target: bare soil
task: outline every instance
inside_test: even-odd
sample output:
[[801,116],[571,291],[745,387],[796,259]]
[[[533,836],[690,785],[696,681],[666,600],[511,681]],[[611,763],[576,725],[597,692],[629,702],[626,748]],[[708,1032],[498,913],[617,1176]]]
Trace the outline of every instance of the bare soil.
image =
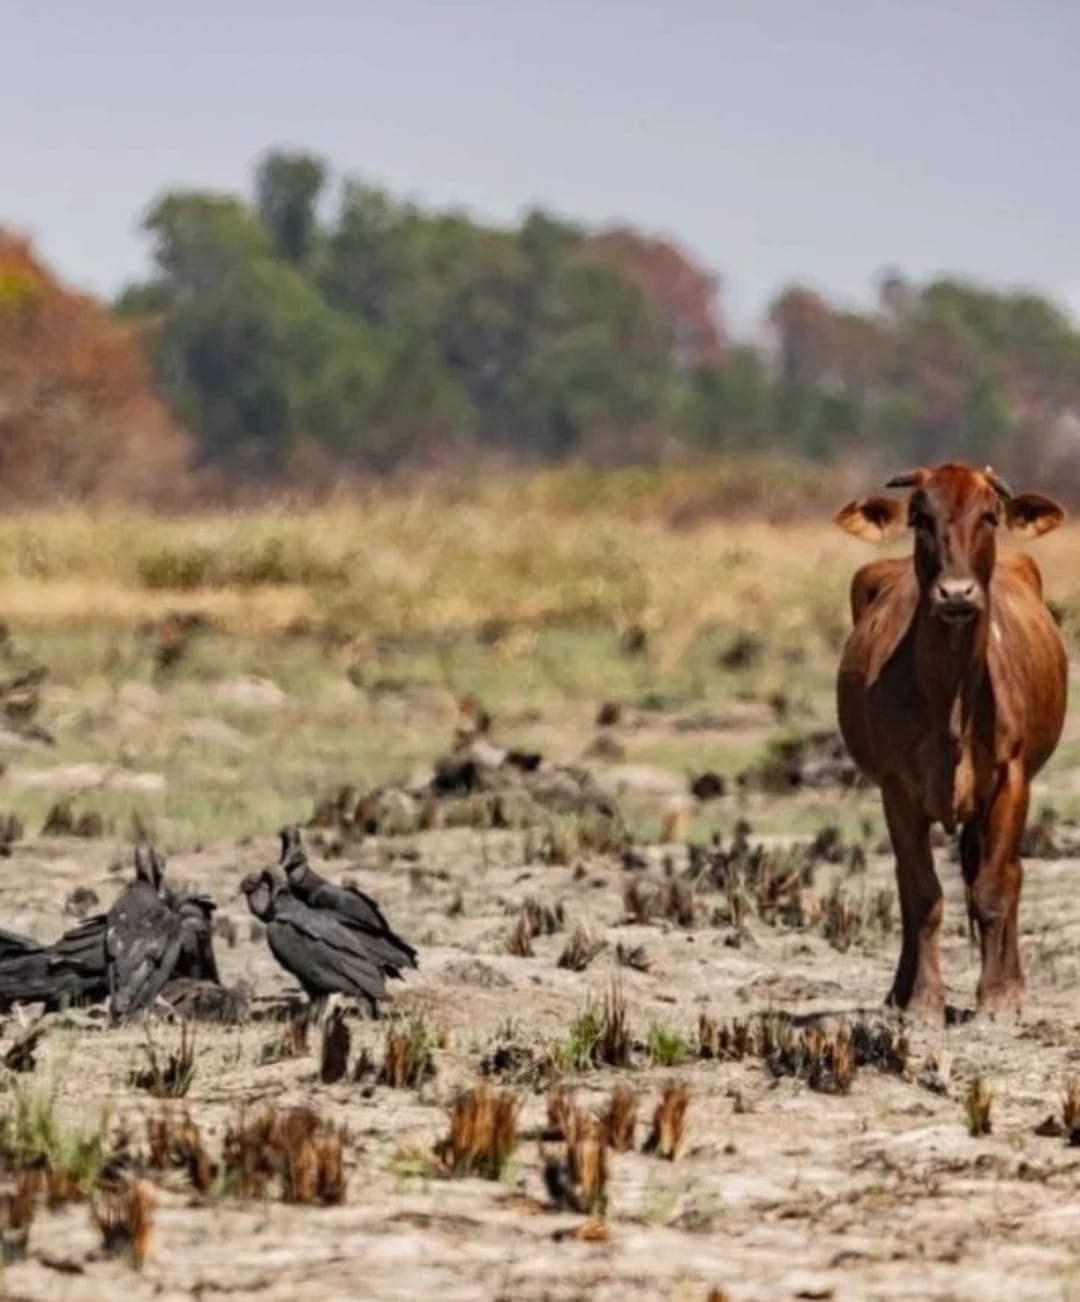
[[[943,1031],[911,1027],[905,1073],[861,1066],[848,1093],[822,1093],[756,1059],[705,1061],[695,1054],[699,1019],[784,1014],[826,1027],[881,1017],[900,938],[870,921],[873,900],[894,890],[875,793],[828,786],[791,794],[745,794],[732,780],[779,736],[831,726],[831,651],[813,647],[805,660],[778,643],[760,668],[717,670],[713,647],[701,646],[681,678],[665,679],[607,646],[556,631],[515,662],[469,643],[448,655],[396,652],[350,676],[351,659],[312,640],[202,639],[169,678],[155,678],[131,635],[20,634],[20,646],[52,667],[39,715],[55,746],[5,734],[0,809],[18,814],[25,833],[0,862],[0,926],[51,940],[74,921],[63,906],[75,887],[92,888],[105,908],[128,873],[136,826],[147,826],[167,855],[170,880],[209,891],[236,926],[236,945],[216,941],[225,982],[249,981],[262,1003],[296,989],[253,929],[238,888],[243,873],[276,860],[279,823],[310,816],[317,796],[346,780],[363,787],[429,767],[460,721],[454,695],[480,688],[495,710],[497,739],[587,767],[615,793],[634,830],[635,866],[589,848],[565,819],[558,826],[567,862],[549,863],[538,831],[456,828],[368,838],[326,858],[309,833],[316,867],[372,891],[397,929],[420,949],[420,969],[395,985],[379,1022],[350,1009],[351,1051],[381,1062],[386,1031],[421,1017],[438,1041],[435,1078],[409,1091],[359,1081],[320,1084],[318,1033],[303,1056],[265,1062],[281,1023],[196,1028],[196,1075],[184,1103],[216,1157],[227,1125],[255,1101],[305,1105],[347,1127],[347,1193],[341,1206],[310,1207],[196,1194],[179,1174],[157,1176],[153,1239],[143,1272],[104,1256],[86,1205],[37,1213],[26,1258],[0,1271],[0,1296],[16,1299],[262,1298],[535,1302],[578,1299],[703,1301],[707,1298],[963,1299],[1080,1298],[1080,1148],[1035,1133],[1080,1069],[1077,860],[1029,860],[1020,920],[1029,996],[1021,1017],[970,1019],[977,973],[957,869],[944,845],[937,854],[948,901],[945,970],[956,1022]],[[698,889],[693,924],[627,922],[626,884],[686,874],[688,845],[719,831],[727,845],[740,818],[774,847],[807,842],[828,823],[865,854],[865,868],[819,864],[803,926],[771,925],[753,908],[734,926],[721,891]],[[92,1011],[51,1018],[34,1074],[0,1074],[0,1117],[22,1093],[54,1094],[63,1125],[91,1123],[104,1108],[140,1151],[158,1102],[129,1085],[130,1069],[145,1065],[144,1028],[107,1029]],[[586,1109],[598,1108],[621,1083],[640,1092],[635,1151],[611,1154],[606,1239],[576,1238],[584,1217],[549,1207],[537,1137],[545,1117],[551,1061]],[[433,1158],[453,1098],[500,1048],[520,1069],[495,1081],[521,1095],[520,1143],[502,1180],[447,1178]],[[636,1047],[631,1068],[572,1069],[566,1051],[576,1021],[619,981]],[[673,1079],[691,1090],[684,1144],[674,1162],[641,1152],[654,1105]],[[1080,741],[1072,724],[1033,804],[1077,809]],[[563,930],[534,937],[531,958],[506,952],[523,901],[563,907]],[[103,840],[41,836],[46,811],[61,798],[104,817]],[[837,882],[859,911],[848,950],[826,939],[816,908]],[[606,945],[584,972],[557,966],[570,934],[581,923]],[[964,1100],[976,1078],[993,1090],[990,1135],[969,1136]],[[710,768],[724,777],[727,794],[701,805],[689,798],[690,779]],[[161,1051],[176,1046],[181,1028],[156,1020],[150,1032]],[[597,706],[611,696],[625,704],[617,723],[600,730]],[[645,948],[647,972],[618,964],[618,946]],[[649,1044],[681,1045],[685,1062],[651,1062]],[[0,1033],[2,1053],[33,1014],[8,1018]],[[780,688],[790,708],[782,722],[770,701]]]
[[[197,1073],[186,1103],[213,1148],[239,1106],[257,1100],[306,1104],[349,1125],[349,1188],[344,1206],[323,1208],[201,1199],[175,1181],[159,1193],[153,1247],[142,1275],[102,1257],[85,1206],[38,1216],[28,1259],[4,1272],[5,1296],[25,1299],[216,1296],[244,1298],[703,1299],[716,1287],[732,1298],[1063,1298],[1076,1289],[1080,1151],[1035,1133],[1078,1066],[1074,945],[1080,914],[1070,883],[1078,864],[1069,860],[1031,864],[1022,910],[1030,997],[1021,1019],[964,1023],[936,1033],[912,1028],[909,1079],[864,1066],[846,1095],[824,1095],[791,1078],[774,1079],[761,1061],[693,1061],[673,1067],[602,1069],[567,1077],[584,1105],[599,1105],[618,1082],[641,1091],[638,1138],[664,1083],[678,1077],[692,1090],[686,1141],[673,1163],[637,1152],[613,1155],[607,1243],[560,1237],[583,1218],[547,1209],[536,1139],[522,1138],[510,1173],[502,1182],[442,1178],[428,1164],[456,1088],[474,1082],[481,1059],[501,1043],[542,1049],[565,1038],[575,1017],[620,975],[635,1036],[644,1041],[652,1024],[680,1032],[692,1043],[701,1010],[723,1019],[768,1010],[851,1018],[877,1009],[889,979],[897,937],[861,940],[841,954],[817,933],[749,922],[741,933],[706,921],[714,895],[702,895],[703,926],[623,924],[624,866],[607,857],[560,867],[524,861],[521,834],[457,830],[362,846],[325,870],[352,875],[377,894],[393,922],[422,945],[422,968],[396,987],[386,1018],[418,1014],[445,1036],[435,1080],[414,1091],[318,1083],[318,1036],[306,1056],[260,1066],[260,1051],[281,1029],[261,1021],[237,1029],[199,1027]],[[77,1014],[72,1026],[55,1025],[41,1050],[35,1085],[57,1087],[62,1113],[84,1115],[104,1105],[140,1139],[143,1118],[159,1106],[127,1085],[144,1031],[106,1030]],[[4,864],[0,917],[44,937],[59,931],[61,902],[76,885],[92,886],[106,902],[116,889],[117,844],[33,840]],[[239,928],[236,947],[218,944],[226,982],[246,978],[264,995],[290,988],[235,896],[241,873],[275,857],[273,837],[171,856],[169,876],[212,892]],[[556,967],[567,933],[536,937],[531,959],[503,953],[515,906],[530,894],[565,907],[568,928],[586,922],[608,945],[583,974]],[[976,973],[954,866],[942,864],[949,897],[949,935],[945,956],[953,1004],[970,1009]],[[991,1136],[969,1137],[962,1099],[976,1075],[994,1089]],[[524,1085],[521,1129],[526,1136],[544,1122],[544,1085]],[[354,1052],[364,1045],[378,1059],[385,1027],[358,1016],[351,1023]],[[615,966],[616,944],[644,945],[652,964],[648,973]],[[890,863],[876,855],[854,889],[889,884]],[[932,1054],[949,1091],[936,1094],[917,1079]],[[681,846],[649,850],[651,859],[686,857]],[[179,1032],[159,1024],[154,1039],[167,1048]],[[825,817],[830,800],[806,797]]]

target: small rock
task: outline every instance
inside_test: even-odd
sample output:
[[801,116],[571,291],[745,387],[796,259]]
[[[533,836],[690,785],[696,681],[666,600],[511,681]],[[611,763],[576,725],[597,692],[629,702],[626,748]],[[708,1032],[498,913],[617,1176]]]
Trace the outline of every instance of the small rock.
[[242,708],[259,709],[279,708],[287,702],[287,695],[275,682],[255,675],[223,681],[215,687],[212,694],[214,699],[221,703]]
[[585,758],[596,759],[613,762],[625,760],[626,749],[620,740],[608,732],[600,732],[587,746],[584,753]]

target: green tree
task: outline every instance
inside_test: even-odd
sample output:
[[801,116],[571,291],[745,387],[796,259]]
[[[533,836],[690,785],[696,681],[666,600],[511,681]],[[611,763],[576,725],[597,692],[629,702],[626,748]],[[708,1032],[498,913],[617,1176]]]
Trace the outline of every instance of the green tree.
[[677,426],[695,445],[711,450],[732,450],[759,445],[772,436],[774,398],[773,387],[767,368],[757,351],[747,346],[737,346],[730,349],[722,364],[694,369],[685,378],[680,387],[676,411]]
[[316,206],[326,180],[326,166],[321,160],[309,154],[272,151],[259,164],[256,176],[256,200],[259,217],[278,254],[288,262],[298,264],[305,262],[310,254],[317,232]]
[[188,193],[166,196],[147,217],[159,273],[157,281],[127,296],[127,302],[151,299],[169,306],[154,354],[158,375],[173,408],[198,435],[205,461],[242,457],[270,472],[284,464],[300,437],[310,437],[342,454],[349,451],[351,433],[363,418],[364,406],[377,386],[381,363],[376,342],[357,325],[333,312],[297,268],[277,257],[254,217],[240,206],[212,196]]
[[327,237],[325,255],[318,279],[320,289],[330,304],[375,326],[386,326],[408,312],[409,282],[415,277],[410,262],[410,245],[407,210],[402,209],[382,190],[351,181],[346,183],[337,223]]

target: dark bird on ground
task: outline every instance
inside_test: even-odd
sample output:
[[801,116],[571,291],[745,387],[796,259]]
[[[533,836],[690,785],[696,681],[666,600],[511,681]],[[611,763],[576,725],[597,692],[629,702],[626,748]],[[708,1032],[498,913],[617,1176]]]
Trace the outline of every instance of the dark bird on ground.
[[107,992],[106,972],[107,966],[105,943],[107,914],[102,913],[91,916],[75,927],[68,930],[50,947],[54,959],[59,966],[70,966],[89,976],[98,976]]
[[182,919],[177,910],[161,894],[164,865],[160,856],[145,847],[137,847],[135,856],[136,878],[122,893],[106,914],[105,944],[110,1012],[113,1020],[123,1020],[150,1007],[174,972],[182,947]]
[[252,991],[242,982],[234,988],[222,984],[213,948],[214,914],[217,905],[208,895],[170,892],[167,896],[179,917],[181,925],[180,952],[171,977],[160,992],[160,999],[180,1018],[225,1024],[236,1024],[246,1020]]
[[[16,933],[0,931],[0,1011],[6,1011],[15,1003],[43,1003],[47,1011],[54,1011],[66,1005],[101,1002],[109,997],[110,960],[106,946],[109,914],[101,913],[88,917],[48,947]],[[210,896],[175,890],[164,882],[165,860],[155,849],[147,847],[136,851],[136,881],[147,882],[161,901],[179,920],[180,949],[170,978],[203,982],[225,989],[221,984],[213,948],[212,923],[215,905]],[[204,995],[198,1006],[208,1006],[213,1000]],[[128,895],[130,886],[114,907]]]
[[164,902],[177,914],[181,922],[181,949],[173,974],[173,978],[187,978],[221,984],[213,948],[213,927],[216,904],[209,895],[172,887],[164,881],[165,859],[154,849],[149,846],[147,867]]
[[174,979],[184,978],[208,982],[221,985],[220,978],[213,947],[213,915],[216,909],[216,903],[206,894],[186,894],[169,901],[180,919],[181,927],[181,947],[173,975]]
[[336,886],[311,868],[297,826],[287,826],[280,831],[281,851],[279,867],[285,874],[289,889],[296,898],[313,909],[333,914],[343,923],[364,936],[368,955],[376,962],[387,976],[399,978],[403,967],[417,967],[417,951],[394,932],[374,899],[354,887]]
[[102,915],[85,922],[65,934],[54,945],[46,946],[30,939],[7,932],[0,933],[0,1011],[8,1011],[14,1003],[43,1003],[47,1011],[55,1011],[68,1005],[99,1001],[107,996],[106,971],[104,950],[105,920]]
[[252,914],[264,924],[270,949],[280,966],[296,978],[311,1001],[313,1014],[320,1014],[329,996],[338,992],[366,1000],[374,1016],[378,1014],[377,1001],[385,995],[385,970],[377,955],[372,953],[371,938],[336,915],[332,910],[312,908],[292,893],[275,869],[267,869],[245,876],[240,886]]
[[31,938],[0,929],[0,963],[13,958],[21,958],[29,954],[42,951],[45,947]]

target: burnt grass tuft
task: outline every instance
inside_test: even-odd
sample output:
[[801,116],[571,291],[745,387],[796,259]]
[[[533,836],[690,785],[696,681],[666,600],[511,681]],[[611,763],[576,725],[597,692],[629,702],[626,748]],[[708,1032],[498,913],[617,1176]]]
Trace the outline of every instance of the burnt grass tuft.
[[194,1029],[187,1023],[182,1023],[179,1040],[175,1049],[165,1054],[160,1051],[148,1028],[142,1050],[148,1064],[144,1068],[131,1070],[128,1079],[132,1087],[146,1092],[157,1098],[178,1098],[187,1094],[195,1077],[196,1067],[196,1043]]
[[786,1016],[768,1015],[719,1023],[707,1013],[700,1014],[697,1038],[697,1055],[706,1060],[735,1061],[750,1058],[761,1059],[772,1077],[789,1076],[805,1082],[811,1089],[824,1093],[847,1093],[859,1068],[872,1067],[889,1075],[908,1076],[910,1045],[904,1032],[891,1022],[859,1019],[853,1022],[841,1021],[829,1027],[811,1025],[797,1028]]
[[435,1156],[445,1172],[455,1176],[473,1175],[495,1180],[501,1177],[517,1145],[517,1129],[519,1102],[516,1095],[507,1091],[497,1091],[485,1080],[459,1093],[450,1109],[448,1134],[436,1145]]

